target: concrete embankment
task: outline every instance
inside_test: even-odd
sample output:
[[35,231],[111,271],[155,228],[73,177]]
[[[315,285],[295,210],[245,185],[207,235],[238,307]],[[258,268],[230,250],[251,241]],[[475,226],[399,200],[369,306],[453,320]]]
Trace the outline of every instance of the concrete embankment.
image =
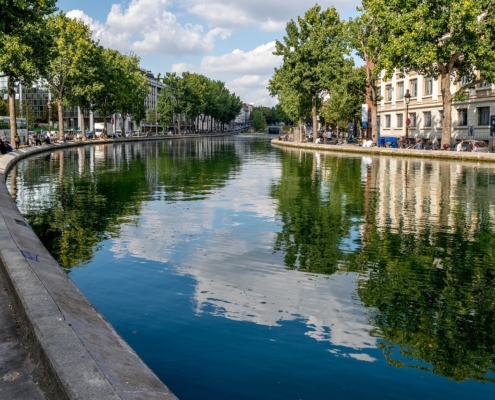
[[[23,333],[33,358],[41,363],[49,399],[177,399],[171,392],[145,364],[79,290],[45,248],[20,213],[5,184],[7,173],[20,159],[38,153],[76,146],[106,143],[102,141],[92,141],[23,148],[0,157],[0,269],[18,315]],[[114,140],[119,143],[126,141],[160,139],[165,138],[133,138]]]
[[356,145],[336,145],[293,142],[288,142],[280,140],[277,138],[271,141],[272,145],[280,147],[298,149],[315,150],[328,152],[332,152],[338,154],[354,154],[380,156],[388,156],[435,159],[455,161],[463,161],[478,162],[495,163],[495,153],[465,152],[430,150],[396,149],[375,147],[367,148]]

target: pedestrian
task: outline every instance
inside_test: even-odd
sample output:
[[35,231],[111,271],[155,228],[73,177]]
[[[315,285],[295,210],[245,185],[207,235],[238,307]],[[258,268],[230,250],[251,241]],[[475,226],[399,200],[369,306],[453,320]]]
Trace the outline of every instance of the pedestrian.
[[15,148],[17,151],[20,147],[20,137],[18,133],[16,131],[15,137],[14,135],[14,140]]
[[473,150],[471,151],[476,152],[477,152],[478,148],[477,147],[477,143],[475,142],[471,142],[473,143],[472,147],[473,145]]
[[463,150],[463,146],[462,146],[464,142],[462,139],[457,145],[456,147],[456,151],[458,152],[462,152]]
[[431,150],[432,148],[432,142],[433,141],[429,140],[426,142],[425,149],[427,150]]
[[419,150],[423,149],[423,147],[421,139],[418,139],[416,143],[412,148],[414,149],[418,149]]

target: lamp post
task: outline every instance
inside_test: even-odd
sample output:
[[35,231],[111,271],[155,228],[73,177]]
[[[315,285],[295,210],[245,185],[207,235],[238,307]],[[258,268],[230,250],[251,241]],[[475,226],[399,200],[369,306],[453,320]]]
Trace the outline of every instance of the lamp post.
[[408,130],[410,122],[409,117],[408,111],[410,99],[411,99],[411,95],[409,91],[409,89],[407,89],[405,95],[404,94],[404,99],[406,106],[406,131],[405,135],[406,139],[406,144],[407,146],[408,138]]
[[48,99],[47,105],[49,113],[48,124],[48,131],[51,132],[51,126],[52,108],[51,99]]

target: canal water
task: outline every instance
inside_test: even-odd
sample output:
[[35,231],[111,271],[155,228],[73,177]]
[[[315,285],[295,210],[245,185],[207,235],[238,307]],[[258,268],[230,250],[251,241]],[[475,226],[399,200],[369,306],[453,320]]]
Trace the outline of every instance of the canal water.
[[6,181],[23,215],[77,286],[180,399],[390,399],[403,398],[456,399],[495,398],[495,166],[386,157],[350,156],[272,148],[268,136],[240,136],[97,145],[40,155],[20,162]]

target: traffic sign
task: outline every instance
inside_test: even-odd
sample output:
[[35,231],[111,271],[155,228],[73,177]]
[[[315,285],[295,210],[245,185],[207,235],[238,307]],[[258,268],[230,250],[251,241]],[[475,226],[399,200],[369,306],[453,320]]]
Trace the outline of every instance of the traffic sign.
[[411,120],[412,119],[408,118],[406,120],[406,125],[410,126],[409,125],[411,124]]
[[350,123],[349,128],[349,130],[353,130],[354,128],[354,124],[352,123]]

